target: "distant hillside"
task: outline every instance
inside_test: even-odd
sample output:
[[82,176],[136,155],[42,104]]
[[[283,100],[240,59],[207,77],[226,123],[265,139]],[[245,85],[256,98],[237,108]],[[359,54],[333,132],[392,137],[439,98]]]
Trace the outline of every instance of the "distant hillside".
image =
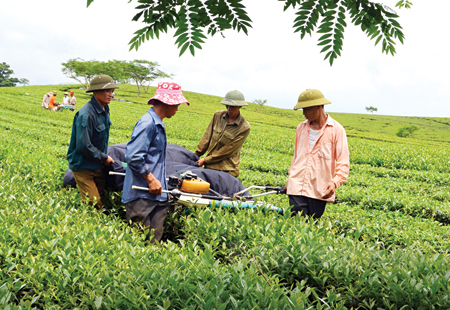
[[[427,144],[433,145],[433,142],[443,142],[450,143],[450,118],[412,117],[390,116],[382,115],[339,113],[330,112],[331,116],[340,122],[346,129],[349,137],[354,137],[398,143]],[[249,107],[242,108],[242,113],[249,122],[274,125],[282,127],[296,128],[304,119],[301,109],[297,111],[266,106],[261,109],[257,104],[249,103]],[[225,109],[220,103],[223,97],[202,94],[188,91],[182,91],[191,103],[190,107],[182,105],[180,110],[192,113],[210,115],[215,111]],[[74,91],[79,103],[78,108],[91,97],[84,89],[80,89],[81,85],[49,85],[47,86],[33,86],[10,88],[3,90],[12,94],[23,95],[28,92],[34,94],[39,93],[43,95],[50,90],[59,90],[58,98],[62,98],[63,91]],[[148,99],[154,95],[157,87],[150,87],[149,93],[142,93],[138,99],[137,94],[137,86],[129,84],[121,84],[116,93],[116,99],[125,99],[127,102],[146,105]],[[416,126],[420,128],[409,138],[400,138],[395,135],[403,126]],[[333,110],[333,105],[325,106],[326,110]],[[294,103],[296,98],[292,98]]]

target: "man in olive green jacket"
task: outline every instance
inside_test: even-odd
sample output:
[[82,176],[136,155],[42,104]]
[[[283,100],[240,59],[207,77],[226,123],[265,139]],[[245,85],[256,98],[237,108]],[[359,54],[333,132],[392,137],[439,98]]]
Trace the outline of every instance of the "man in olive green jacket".
[[236,90],[227,93],[225,98],[220,102],[228,107],[226,111],[217,111],[214,115],[210,123],[197,147],[195,152],[199,157],[207,152],[207,156],[198,160],[199,167],[205,166],[205,168],[226,172],[235,177],[238,177],[241,152],[241,149],[251,129],[250,125],[244,118],[239,111],[242,106],[248,106],[243,94]]

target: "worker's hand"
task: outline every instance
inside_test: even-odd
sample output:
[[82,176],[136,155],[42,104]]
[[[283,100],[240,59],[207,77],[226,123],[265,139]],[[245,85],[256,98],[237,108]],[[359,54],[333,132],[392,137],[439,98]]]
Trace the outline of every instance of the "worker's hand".
[[201,160],[200,158],[197,162],[200,168],[201,167],[204,165],[205,161],[203,158]]
[[108,158],[105,160],[104,165],[108,166],[112,165],[110,164],[115,162],[114,161],[108,154]]
[[327,185],[325,189],[324,190],[324,195],[322,197],[323,199],[327,199],[331,197],[335,192],[336,186],[334,182],[332,181],[330,181]]
[[153,174],[149,173],[148,175],[144,177],[147,181],[148,182],[149,190],[150,194],[158,195],[162,193],[162,186],[159,180],[154,177]]
[[162,193],[162,186],[160,182],[160,181],[155,178],[154,177],[153,181],[152,181],[148,183],[149,186],[149,190],[150,194],[158,195]]

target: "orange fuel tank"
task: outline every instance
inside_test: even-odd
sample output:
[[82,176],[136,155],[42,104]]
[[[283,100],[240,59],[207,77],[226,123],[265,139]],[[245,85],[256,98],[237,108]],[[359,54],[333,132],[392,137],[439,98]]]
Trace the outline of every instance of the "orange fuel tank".
[[209,191],[210,187],[210,183],[202,180],[196,179],[191,179],[189,180],[183,180],[181,187],[181,190],[188,193],[207,194]]

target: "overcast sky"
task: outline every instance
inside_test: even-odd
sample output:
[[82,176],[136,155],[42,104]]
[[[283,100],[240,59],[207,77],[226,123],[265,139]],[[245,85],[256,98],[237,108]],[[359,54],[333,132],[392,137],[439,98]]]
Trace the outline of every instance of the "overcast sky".
[[[450,0],[413,1],[413,9],[395,9],[399,14],[406,38],[404,45],[397,44],[397,53],[394,57],[381,53],[381,46],[374,47],[374,41],[369,41],[358,27],[354,27],[348,18],[342,55],[331,68],[317,45],[317,35],[300,40],[300,34],[294,34],[292,26],[295,16],[292,10],[283,13],[283,3],[275,0],[246,0],[247,10],[253,22],[253,28],[249,30],[249,35],[227,31],[225,39],[218,35],[207,40],[202,50],[196,50],[195,58],[187,52],[179,58],[179,51],[174,44],[173,32],[143,44],[138,51],[129,51],[128,43],[137,29],[142,28],[143,24],[130,21],[135,13],[136,0],[129,4],[127,0],[96,0],[86,9],[86,0],[43,0],[0,1],[0,62],[7,62],[14,71],[17,78],[27,78],[32,85],[76,83],[63,75],[61,63],[77,57],[87,60],[121,60],[144,59],[158,62],[162,71],[175,74],[174,81],[180,84],[184,90],[220,96],[224,96],[229,90],[237,89],[244,93],[246,100],[267,99],[267,105],[289,109],[293,108],[300,93],[308,88],[320,89],[332,103],[325,108],[331,112],[366,113],[365,106],[378,107],[378,114],[388,115],[450,117],[449,73],[447,15],[450,10]],[[394,9],[397,0],[379,0]]]

